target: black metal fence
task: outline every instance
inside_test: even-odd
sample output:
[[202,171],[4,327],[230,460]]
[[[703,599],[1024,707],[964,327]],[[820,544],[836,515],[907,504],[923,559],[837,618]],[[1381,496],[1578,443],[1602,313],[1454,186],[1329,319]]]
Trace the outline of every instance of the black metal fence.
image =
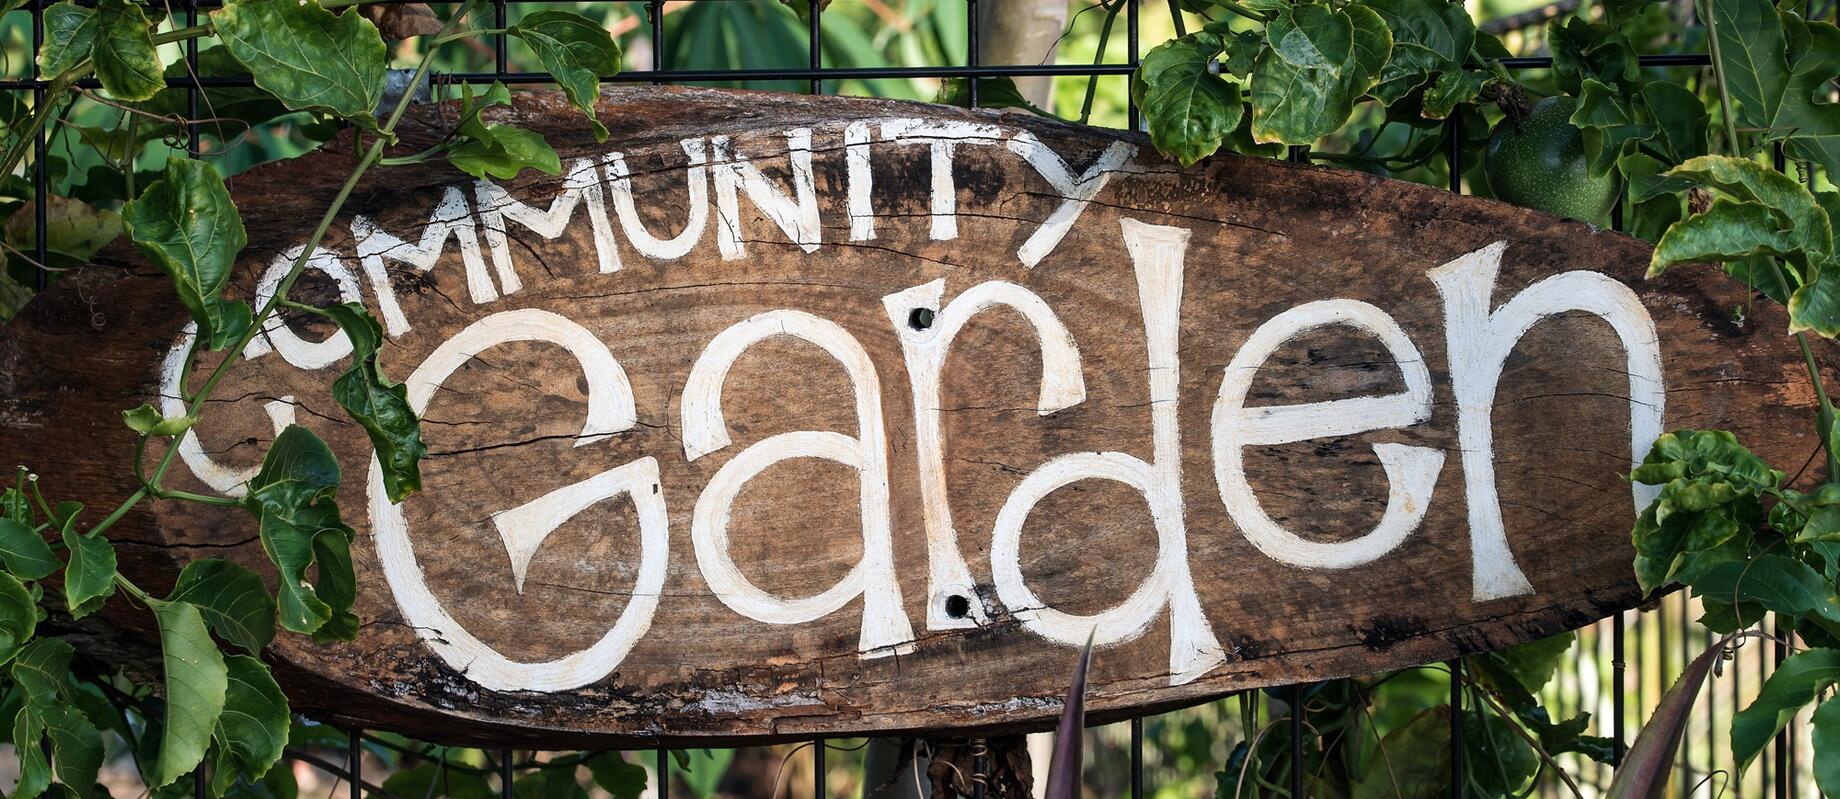
[[[1647,609],[1620,614],[1587,627],[1542,698],[1558,714],[1593,712],[1596,734],[1613,736],[1624,748],[1672,680],[1713,638],[1693,621],[1698,602],[1676,594]],[[1041,76],[1103,77],[1128,75],[1137,68],[1142,50],[1140,16],[1155,0],[1092,0],[1109,9],[1121,4],[1127,55],[1125,62],[1080,64],[984,64],[979,61],[979,3],[1061,2],[1065,0],[938,0],[967,6],[963,62],[893,67],[828,67],[824,64],[824,3],[812,0],[808,23],[809,59],[804,67],[726,70],[667,69],[666,1],[626,4],[643,8],[649,28],[651,68],[602,77],[605,81],[655,83],[805,81],[813,94],[835,91],[835,81],[922,78],[965,78],[972,104],[978,104],[979,78]],[[1670,796],[1715,798],[1753,796],[1786,799],[1819,795],[1813,785],[1805,721],[1791,724],[1742,780],[1736,773],[1724,735],[1733,713],[1745,706],[1788,648],[1780,641],[1773,645],[1753,644],[1738,651],[1697,707]],[[1152,733],[1160,717],[1146,717],[1088,731],[1089,746],[1102,755],[1122,749],[1128,759],[1122,786],[1089,771],[1088,788],[1098,795],[1158,796],[1159,774],[1170,774]],[[395,745],[362,730],[349,731],[342,763],[316,751],[291,750],[288,757],[337,775],[353,799],[386,793],[365,777],[365,749],[383,751]],[[506,35],[493,36],[492,70],[435,74],[435,84],[485,83],[548,84],[547,73],[513,71]],[[36,262],[48,263],[47,140],[42,131],[37,134],[31,171],[34,196]],[[810,797],[830,796],[828,751],[857,749],[820,739],[810,744]],[[1603,794],[1612,769],[1569,754],[1559,760],[1577,776],[1585,799]],[[1466,794],[1463,712],[1450,712],[1451,797]],[[250,78],[208,77],[168,81],[189,93],[188,120],[199,120],[200,94],[207,88],[252,86]],[[1452,115],[1445,158],[1450,192],[1465,191],[1461,121]],[[45,102],[49,82],[32,63],[30,76],[0,80],[0,92],[30,92],[35,104]],[[671,752],[655,751],[651,790],[660,799],[685,786],[674,782]],[[498,771],[500,792],[509,797],[517,768],[535,764],[504,749],[482,771]],[[1643,54],[1642,67],[1710,67],[1706,53]],[[1303,685],[1249,694],[1252,702],[1280,695],[1296,723],[1305,708]],[[20,11],[31,15],[31,43],[35,53],[44,38],[43,11],[55,0],[27,0]],[[222,0],[188,0],[173,7],[173,16],[195,26],[201,11],[219,5]],[[1512,71],[1551,69],[1553,60],[1545,56],[1516,56],[1499,62]],[[1462,661],[1448,662],[1451,708],[1463,708]],[[493,0],[494,28],[507,27],[510,7],[544,0]],[[1288,724],[1292,762],[1303,762],[1304,724]],[[1570,796],[1569,789],[1545,779],[1536,789],[1543,796]],[[1305,796],[1303,770],[1291,769],[1290,796]],[[1166,0],[1177,35],[1185,33],[1177,0]],[[184,45],[192,76],[198,73],[197,41]],[[1300,164],[1312,161],[1309,148],[1292,147],[1287,158]],[[703,3],[771,3],[775,0],[694,0]],[[1139,127],[1139,109],[1128,106],[1128,125]],[[35,276],[35,288],[43,288],[48,277],[41,269]],[[1536,14],[1527,17],[1529,28],[1545,20]],[[196,781],[199,798],[206,797],[204,780]],[[1774,631],[1780,640],[1794,635],[1787,629]],[[88,79],[77,86],[93,89],[100,84]],[[1622,228],[1620,204],[1612,222]],[[805,744],[779,754],[790,758]],[[982,774],[972,776],[981,795]]]

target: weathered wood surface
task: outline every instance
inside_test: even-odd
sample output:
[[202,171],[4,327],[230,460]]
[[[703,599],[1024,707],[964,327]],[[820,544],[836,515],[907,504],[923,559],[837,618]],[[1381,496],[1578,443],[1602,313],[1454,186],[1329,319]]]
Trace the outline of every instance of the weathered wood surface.
[[[298,318],[221,386],[173,487],[229,491],[260,459],[280,417],[311,426],[341,453],[360,589],[358,642],[323,646],[285,635],[268,652],[298,706],[326,717],[446,740],[546,745],[715,741],[936,728],[1047,727],[1080,639],[1099,628],[1089,706],[1096,719],[1199,701],[1234,689],[1371,672],[1529,640],[1633,606],[1631,453],[1659,428],[1728,427],[1776,464],[1803,464],[1817,447],[1804,422],[1811,401],[1776,311],[1704,268],[1641,281],[1648,247],[1628,237],[1478,199],[1350,172],[1223,156],[1186,171],[1160,160],[1141,138],[1012,115],[887,102],[693,90],[609,90],[599,111],[615,135],[599,145],[558,101],[526,96],[511,121],[543,129],[577,173],[577,205],[552,239],[483,209],[505,197],[547,210],[566,180],[529,174],[494,189],[439,166],[382,170],[366,181],[325,243],[347,296],[364,300],[390,327],[386,372],[426,383],[426,489],[392,513],[367,495],[368,444],[327,395],[342,354],[316,319]],[[129,438],[118,412],[162,393],[162,366],[186,322],[165,282],[121,250],[35,300],[0,341],[0,446],[64,495],[98,506],[127,495]],[[351,162],[346,147],[236,177],[251,240],[234,295],[249,296],[273,260],[301,244]],[[115,527],[134,578],[164,587],[183,558],[219,554],[259,564],[254,525],[239,513],[164,502]],[[1347,401],[1285,426],[1234,408]],[[956,329],[935,398],[924,395],[929,348]],[[432,260],[412,265],[432,218],[456,226]],[[966,292],[1016,303],[963,319]],[[320,270],[299,291],[327,301],[342,287]],[[716,481],[733,490],[724,548],[719,529]],[[722,383],[718,336],[739,353]],[[1058,242],[1039,233],[1054,218],[1071,220]],[[1070,479],[1030,508],[1025,494]],[[1490,546],[1491,495],[1504,531]],[[1662,386],[1642,376],[1658,352]],[[761,212],[780,195],[782,226]]]

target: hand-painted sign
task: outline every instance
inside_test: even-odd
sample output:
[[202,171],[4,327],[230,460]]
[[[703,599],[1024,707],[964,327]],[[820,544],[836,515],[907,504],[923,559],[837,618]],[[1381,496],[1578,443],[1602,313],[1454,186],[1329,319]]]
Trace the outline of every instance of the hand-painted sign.
[[[1096,717],[1198,701],[1234,689],[1425,663],[1553,633],[1635,604],[1628,530],[1648,491],[1620,478],[1665,428],[1728,426],[1776,462],[1802,459],[1817,443],[1782,437],[1806,406],[1771,309],[1734,322],[1740,291],[1695,269],[1643,284],[1648,248],[1628,237],[1482,200],[1360,174],[1228,156],[1179,170],[1132,136],[1020,116],[864,100],[649,89],[609,92],[599,110],[616,135],[595,145],[565,111],[528,97],[516,113],[557,142],[564,174],[473,182],[435,165],[380,172],[322,245],[299,292],[366,303],[385,324],[384,370],[406,382],[430,448],[424,493],[390,504],[364,438],[327,396],[351,343],[309,316],[278,320],[248,351],[180,447],[176,487],[236,496],[283,424],[309,425],[343,457],[364,628],[355,644],[324,645],[284,635],[269,654],[303,708],[434,738],[551,743],[752,739],[883,730],[1041,726],[1056,715],[1069,663],[1090,634],[1098,648],[1089,703]],[[185,315],[149,270],[88,269],[36,301],[5,336],[7,450],[93,502],[127,493],[120,408],[179,396]],[[235,180],[250,232],[243,296],[270,293],[300,247],[349,157],[337,148]],[[135,570],[170,577],[175,557],[224,552],[257,564],[250,524],[234,512],[168,502],[119,525]]]

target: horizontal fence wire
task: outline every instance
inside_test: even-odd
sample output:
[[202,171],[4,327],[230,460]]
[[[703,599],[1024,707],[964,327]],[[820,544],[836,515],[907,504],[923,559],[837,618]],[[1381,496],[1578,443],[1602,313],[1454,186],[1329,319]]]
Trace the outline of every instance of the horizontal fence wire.
[[[1593,713],[1596,733],[1614,737],[1616,761],[1621,759],[1629,739],[1691,657],[1712,643],[1713,635],[1691,622],[1699,603],[1682,593],[1662,598],[1650,610],[1624,612],[1584,628],[1572,657],[1566,658],[1542,696],[1556,714]],[[804,67],[721,70],[668,68],[664,3],[648,0],[650,68],[600,77],[608,83],[678,84],[723,81],[806,81],[811,94],[823,94],[828,81],[926,78],[965,79],[972,106],[978,105],[979,79],[1001,77],[1098,77],[1131,75],[1141,61],[1140,0],[1125,0],[1127,57],[1124,63],[1062,64],[982,64],[979,58],[979,0],[966,0],[965,64],[874,67],[826,67],[823,62],[823,1],[810,2],[808,60]],[[1722,679],[1703,696],[1681,753],[1674,796],[1701,799],[1756,797],[1791,799],[1812,782],[1805,736],[1795,735],[1796,723],[1773,743],[1771,753],[1739,779],[1721,730],[1786,654],[1785,642],[1754,644],[1738,650]],[[290,749],[289,759],[335,775],[346,783],[349,799],[390,796],[364,778],[366,731],[352,729],[343,763]],[[1167,770],[1151,716],[1127,721],[1128,794],[1137,799],[1153,791],[1150,754]],[[493,36],[492,71],[437,73],[429,79],[434,84],[502,82],[522,86],[555,85],[544,72],[510,72],[507,36]],[[1450,661],[1450,796],[1465,794],[1462,660]],[[47,138],[41,130],[34,141],[31,174],[34,199],[37,263],[47,263]],[[252,87],[251,77],[202,77],[166,80],[169,87],[188,90],[187,127],[195,133],[203,89]],[[1303,710],[1309,685],[1295,685],[1281,691],[1289,715],[1290,753],[1296,763],[1303,757]],[[1568,754],[1560,762],[1581,778],[1593,799],[1607,786],[1611,769]],[[50,83],[30,58],[28,77],[0,79],[0,91],[29,92],[35,105],[44,103]],[[658,747],[651,762],[651,796],[667,799],[673,794],[673,753]],[[1446,155],[1450,191],[1463,192],[1460,122],[1454,115],[1446,124],[1451,146]],[[1641,67],[1708,67],[1708,53],[1639,55]],[[812,797],[828,796],[826,740],[812,740]],[[31,16],[30,39],[35,52],[44,41],[43,10],[63,0],[24,0],[16,9]],[[497,749],[499,793],[508,799],[515,796],[516,752]],[[1512,71],[1551,69],[1555,62],[1548,56],[1513,56],[1490,61]],[[982,798],[989,768],[982,739],[974,739],[973,794]],[[548,0],[492,0],[490,6],[499,30],[507,27],[509,8]],[[1239,696],[1254,717],[1278,710],[1259,690]],[[188,24],[197,24],[199,12],[221,7],[223,0],[192,0],[181,6]],[[1545,799],[1571,796],[1552,780],[1543,780],[1537,794]],[[1293,769],[1286,791],[1300,797],[1306,790],[1302,769]],[[1140,128],[1140,108],[1127,96],[1129,127]],[[184,57],[197,76],[198,44],[190,40]],[[1292,148],[1290,160],[1309,163],[1309,148]],[[1613,213],[1613,226],[1622,230],[1625,211],[1620,202]],[[1172,16],[1177,36],[1186,32],[1180,13]],[[36,269],[34,288],[45,287],[46,272]],[[206,774],[202,767],[194,784],[202,796]],[[99,88],[98,80],[76,81],[79,88]],[[387,3],[413,3],[421,0],[366,0]],[[1538,22],[1556,14],[1529,15]]]

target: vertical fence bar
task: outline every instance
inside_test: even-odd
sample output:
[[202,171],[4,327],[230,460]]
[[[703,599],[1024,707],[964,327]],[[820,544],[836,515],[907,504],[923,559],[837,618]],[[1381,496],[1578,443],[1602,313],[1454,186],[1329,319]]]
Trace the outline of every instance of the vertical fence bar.
[[[1126,0],[1128,62],[1134,72],[1140,65],[1139,42],[1140,35],[1139,16],[1139,0]],[[1130,92],[1127,90],[1128,127],[1133,130],[1139,130],[1141,126],[1140,120],[1141,112]]]
[[[508,35],[502,32],[494,36],[494,75],[502,79],[508,72]],[[508,27],[508,13],[506,0],[494,0],[495,27],[501,31]]]
[[500,795],[502,799],[515,799],[515,790],[513,785],[514,775],[513,760],[516,753],[511,749],[505,749],[500,752],[501,760],[499,768],[501,783]]
[[[664,21],[664,4],[662,0],[651,0],[648,4],[650,9],[650,32],[652,43],[651,68],[654,73],[663,71],[665,58]],[[662,85],[659,81],[653,85]]]
[[977,108],[979,104],[979,85],[982,76],[975,71],[979,64],[979,15],[978,0],[965,0],[967,17],[966,29],[967,37],[966,65],[974,69],[968,80],[968,103],[971,108]]
[[1291,799],[1302,799],[1304,795],[1303,730],[1304,724],[1303,710],[1304,698],[1304,685],[1294,684],[1287,687],[1286,694],[1290,717],[1289,726],[1290,738],[1289,743],[1290,759],[1290,791]]
[[[822,70],[822,46],[821,19],[823,0],[809,0],[809,67],[815,72]],[[823,80],[814,76],[810,82],[810,95],[823,94]]]
[[[34,164],[32,173],[35,220],[34,255],[37,265],[33,272],[33,285],[35,290],[43,290],[48,283],[48,226],[47,205],[48,201],[47,142],[45,131],[49,122],[36,129],[33,147]],[[31,66],[31,75],[36,85],[33,91],[35,113],[49,100],[42,82],[45,77],[39,69],[36,55],[42,48],[44,36],[43,3],[34,2],[31,10],[32,26],[33,58],[29,59]]]
[[362,729],[355,728],[349,732],[348,770],[349,776],[348,799],[362,799],[362,751],[361,747]]
[[657,786],[656,795],[657,799],[668,799],[671,785],[671,776],[669,768],[670,756],[667,748],[661,747],[656,750],[656,760]]
[[1130,798],[1141,799],[1144,789],[1144,723],[1142,717],[1136,717],[1130,720]]
[[[824,799],[827,794],[826,777],[827,773],[826,744],[824,738],[813,739],[813,764],[814,768],[813,785],[813,795],[815,799]],[[813,1],[814,17],[817,3]]]

